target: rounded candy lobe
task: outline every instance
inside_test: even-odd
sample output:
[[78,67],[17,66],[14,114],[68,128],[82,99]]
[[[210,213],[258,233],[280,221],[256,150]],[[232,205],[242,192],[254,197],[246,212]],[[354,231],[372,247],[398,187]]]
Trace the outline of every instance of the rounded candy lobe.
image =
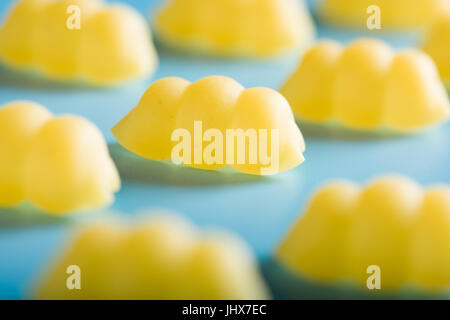
[[280,245],[276,254],[277,258],[293,269],[300,270],[302,274],[323,281],[338,281],[347,273],[345,262],[347,254],[344,249],[348,244],[347,236],[355,211],[355,204],[360,192],[358,187],[351,183],[342,181],[333,183],[325,187],[315,194],[307,208],[306,212],[294,226]]
[[[251,138],[246,139],[244,144],[240,145],[239,141],[235,141],[233,168],[242,172],[250,174],[273,174],[282,171],[286,171],[291,169],[304,161],[303,153],[305,149],[303,138],[295,122],[285,120],[293,117],[292,112],[285,98],[277,92],[267,88],[252,88],[242,92],[236,103],[231,122],[230,129],[235,130],[242,129],[245,133],[249,130],[254,131],[259,148],[251,148]],[[245,160],[243,164],[238,161],[240,154],[245,154]],[[231,150],[227,150],[227,156],[228,154]]]
[[[343,50],[341,45],[332,41],[323,41],[306,52],[297,72],[292,75],[283,86],[280,91],[285,97],[289,97],[294,113],[302,115],[302,118],[313,121],[320,121],[328,119],[334,116],[332,106],[332,90],[336,74],[336,67]],[[302,84],[299,87],[298,83]]]
[[146,91],[139,102],[138,106],[134,109],[112,128],[112,132],[121,144],[131,151],[143,157],[159,160],[166,160],[171,158],[171,151],[174,144],[170,142],[173,129],[175,125],[181,97],[190,83],[184,79],[172,77],[168,77],[154,82]]
[[65,212],[79,210],[84,210],[101,206],[114,200],[110,191],[117,191],[120,184],[117,172],[112,161],[109,157],[108,151],[102,135],[94,125],[83,119],[75,116],[67,116],[50,120],[44,124],[31,141],[28,153],[24,166],[24,184],[29,200],[39,207],[52,212]]
[[146,77],[157,65],[157,54],[155,48],[148,41],[151,37],[146,21],[142,18],[138,12],[125,5],[114,4],[96,12],[90,19],[86,19],[85,34],[80,57],[82,73],[93,82],[100,85],[107,85],[130,79]]
[[[220,163],[210,164],[206,163],[204,156],[208,143],[203,144],[202,149],[196,147],[195,130],[195,122],[201,121],[202,133],[210,129],[218,129],[224,138],[226,135],[226,130],[231,118],[232,111],[240,94],[244,89],[240,84],[233,79],[221,76],[211,76],[199,80],[191,84],[186,90],[180,100],[176,123],[176,128],[180,128],[187,129],[191,134],[191,150],[195,151],[191,153],[191,159],[188,165],[195,168],[199,168],[207,170],[215,170],[225,166],[225,162]],[[222,140],[222,158],[225,154],[225,144]],[[198,151],[196,155],[195,149]],[[198,154],[201,150],[201,155]]]
[[389,46],[381,41],[368,39],[363,39],[354,42],[343,52],[337,67],[337,73],[332,93],[334,97],[333,106],[337,118],[345,125],[354,128],[361,129],[372,128],[380,125],[383,120],[383,107],[382,102],[384,77],[389,67],[392,56],[392,52]]
[[22,183],[24,160],[33,137],[43,124],[52,117],[50,112],[40,105],[33,103],[17,101],[3,106],[0,110],[0,206],[12,206],[18,204],[26,199],[26,195]]
[[382,284],[384,289],[395,289],[402,285],[410,275],[409,256],[411,235],[413,231],[413,222],[417,217],[418,209],[422,200],[422,189],[411,180],[399,177],[376,179],[361,193],[356,210],[356,214],[352,222],[352,227],[348,234],[349,240],[349,252],[348,265],[349,271],[363,287],[365,285],[368,277],[366,270],[368,266],[375,265],[382,270]]
[[[440,84],[439,76],[431,58],[427,55],[419,51],[411,50],[411,51],[398,54],[394,59],[386,80],[385,104],[386,108],[386,121],[389,126],[399,128],[407,131],[430,125],[450,116],[450,106],[447,93],[444,87]],[[429,105],[429,108],[423,108],[424,105]]]
[[[194,296],[200,299],[236,299],[240,300],[251,299],[266,299],[268,295],[267,290],[264,285],[260,280],[259,271],[252,258],[252,254],[248,248],[242,244],[240,240],[224,233],[218,233],[210,235],[205,235],[204,239],[193,249],[187,262],[187,274],[192,275],[187,277],[190,288],[196,288]],[[239,264],[234,262],[239,260]]]

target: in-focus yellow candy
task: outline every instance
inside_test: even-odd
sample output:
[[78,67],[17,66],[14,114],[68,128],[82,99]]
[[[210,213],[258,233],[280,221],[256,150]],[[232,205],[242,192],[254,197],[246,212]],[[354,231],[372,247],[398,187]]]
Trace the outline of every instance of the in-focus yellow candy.
[[288,102],[277,92],[267,88],[257,88],[245,89],[238,83],[230,78],[219,76],[210,76],[192,83],[179,78],[165,78],[157,81],[148,88],[138,105],[111,130],[122,146],[139,155],[150,159],[159,160],[176,159],[186,165],[201,169],[214,170],[228,165],[242,172],[252,174],[273,174],[291,169],[302,163],[305,146],[302,135],[296,124]]
[[145,19],[135,10],[125,5],[117,4],[107,4],[100,0],[20,0],[12,9],[0,28],[0,61],[12,67],[22,69],[34,69],[51,78],[58,80],[72,81],[80,79],[95,85],[112,85],[128,80],[149,76],[157,65],[157,57]]
[[322,41],[306,52],[298,68],[282,87],[281,92],[288,100],[296,116],[306,121],[317,123],[335,122],[346,127],[360,130],[387,129],[406,132],[415,131],[447,120],[450,114],[450,102],[444,86],[440,81],[436,66],[428,55],[418,50],[407,50],[396,54],[386,43],[373,39],[358,39],[346,48],[333,41]]
[[296,223],[276,252],[277,259],[284,265],[299,275],[320,281],[333,282],[350,279],[361,288],[366,288],[367,279],[373,274],[367,272],[367,268],[374,265],[379,267],[381,272],[381,289],[392,290],[407,285],[412,285],[424,290],[445,290],[450,288],[450,186],[444,185],[424,190],[409,178],[398,176],[378,178],[363,189],[347,181],[334,182],[320,189],[312,199],[304,214]]
[[155,30],[161,39],[172,46],[199,52],[222,56],[272,56],[300,46],[312,38],[314,31],[313,22],[303,1],[291,0],[168,0],[168,2],[157,15],[155,21]]
[[[133,227],[120,226],[116,221],[101,221],[84,227],[49,269],[39,282],[34,296],[39,299],[255,299],[268,299],[268,293],[251,252],[242,241],[230,234],[222,232],[211,232],[207,234],[201,234],[189,223],[183,219],[173,216],[162,216],[141,220]],[[68,275],[66,271],[70,265],[78,266],[81,273],[81,290],[68,290],[66,286]]]
[[450,84],[450,54],[449,56],[450,48],[450,14],[448,16],[437,21],[427,30],[425,37],[425,41],[423,45],[423,50],[430,55],[436,64],[440,73],[441,77],[448,87]]
[[369,7],[375,5],[380,7],[381,29],[388,28],[403,29],[423,27],[428,25],[433,22],[445,13],[450,13],[450,0],[354,0],[321,0],[319,7],[319,15],[321,19],[332,24],[349,27],[366,28],[369,17],[373,14],[372,10],[367,11]]
[[0,108],[0,206],[14,206],[24,201],[29,201],[38,207],[50,213],[62,213],[101,207],[113,201],[113,193],[120,188],[120,180],[116,169],[109,155],[105,141],[99,130],[91,123],[86,120],[76,116],[65,116],[54,118],[50,112],[40,105],[30,102],[13,102]]

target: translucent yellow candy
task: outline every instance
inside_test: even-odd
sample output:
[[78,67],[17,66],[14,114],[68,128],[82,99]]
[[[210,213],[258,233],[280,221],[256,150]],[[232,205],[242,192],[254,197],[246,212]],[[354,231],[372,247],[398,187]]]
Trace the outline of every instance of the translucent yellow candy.
[[176,47],[223,56],[272,56],[300,46],[312,38],[314,28],[312,20],[303,1],[289,0],[170,0],[156,16],[155,25],[155,30],[162,40]]
[[450,0],[347,0],[323,0],[319,6],[319,16],[324,20],[333,24],[352,27],[363,28],[367,28],[367,21],[375,12],[367,9],[374,5],[378,6],[380,9],[381,28],[389,28],[402,29],[422,27],[428,25],[440,17],[443,13],[450,13]]
[[55,118],[43,107],[31,102],[14,102],[0,108],[0,206],[13,206],[25,201],[30,201],[35,205],[48,212],[59,213],[88,209],[103,206],[113,201],[113,192],[118,190],[120,186],[120,180],[116,169],[110,157],[103,137],[97,128],[88,121],[76,116],[64,116]]
[[276,254],[279,261],[291,270],[302,276],[325,282],[337,282],[349,278],[361,288],[366,288],[367,280],[372,273],[367,272],[368,266],[376,266],[380,268],[381,289],[392,290],[407,285],[412,285],[425,290],[444,290],[450,286],[450,186],[442,186],[431,188],[425,191],[413,181],[400,176],[378,178],[363,189],[348,182],[336,182],[323,187],[312,199],[304,214],[296,223],[280,246]]
[[154,70],[157,60],[156,52],[151,41],[151,36],[146,22],[140,14],[128,6],[116,4],[109,5],[100,0],[20,0],[12,9],[0,29],[0,60],[6,64],[19,69],[35,69],[47,76],[59,80],[75,80],[80,79],[96,85],[110,85],[122,82],[127,80],[149,76]]
[[[180,218],[166,216],[142,220],[133,227],[119,226],[117,222],[100,222],[82,229],[69,246],[55,262],[40,281],[35,291],[35,297],[40,299],[268,299],[268,293],[260,275],[252,254],[243,242],[231,235],[219,232],[201,235],[192,225]],[[68,290],[66,285],[69,275],[66,271],[70,265],[79,266],[81,290]]]
[[448,86],[450,86],[450,57],[448,53],[450,50],[450,14],[448,17],[440,19],[431,26],[427,32],[425,38],[425,42],[423,46],[424,51],[428,53],[432,57],[438,68],[440,73],[441,77]]
[[[174,159],[179,160],[186,165],[207,170],[213,170],[228,165],[242,172],[253,174],[273,174],[291,169],[303,162],[304,141],[300,131],[296,125],[292,112],[286,100],[276,91],[266,88],[245,89],[237,82],[227,77],[210,76],[193,83],[177,78],[164,78],[152,84],[144,94],[138,105],[111,130],[121,145],[138,155],[155,160]],[[188,138],[177,134],[180,130],[185,132]],[[182,152],[175,152],[181,144],[184,146]]]
[[332,281],[340,279],[345,273],[345,260],[342,255],[343,250],[347,245],[346,238],[353,215],[353,208],[359,195],[358,186],[348,182],[337,182],[321,190],[315,195],[301,220],[296,223],[281,245],[277,253],[278,257],[291,268],[309,276],[325,281]]
[[360,130],[370,130],[386,128],[391,130],[409,132],[421,129],[447,120],[450,113],[450,102],[444,87],[440,81],[436,67],[430,57],[418,50],[408,50],[395,54],[386,43],[373,39],[358,39],[346,48],[335,42],[329,41],[320,42],[307,51],[298,68],[282,87],[281,92],[288,100],[297,117],[315,123],[335,122],[343,126]]
[[419,218],[416,222],[416,231],[412,236],[412,241],[411,245],[414,249],[412,253],[412,263],[413,267],[412,272],[414,278],[424,286],[430,289],[439,289],[443,283],[450,284],[450,187],[447,185],[430,189],[425,193]]
[[31,142],[38,131],[45,122],[49,121],[52,117],[51,113],[41,106],[30,102],[15,102],[5,105],[0,108],[0,188],[0,206],[12,206],[24,201],[26,197],[22,179],[22,170]]

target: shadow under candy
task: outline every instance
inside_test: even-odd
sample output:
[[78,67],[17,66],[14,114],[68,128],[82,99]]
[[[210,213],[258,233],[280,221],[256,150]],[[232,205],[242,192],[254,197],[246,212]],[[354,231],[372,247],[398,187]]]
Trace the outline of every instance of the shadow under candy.
[[288,270],[273,258],[267,258],[261,262],[261,269],[264,277],[275,299],[292,300],[357,300],[361,299],[366,300],[400,300],[423,299],[450,299],[450,291],[446,293],[432,293],[419,291],[415,288],[406,286],[400,290],[394,291],[383,291],[383,286],[381,281],[381,290],[364,290],[347,281],[343,281],[338,283],[326,284],[300,277]]
[[229,185],[234,184],[253,183],[272,180],[267,176],[252,175],[241,173],[229,167],[227,167],[214,171],[197,169],[175,164],[171,160],[161,161],[152,160],[141,157],[130,152],[117,143],[108,145],[111,156],[117,167],[120,175],[122,179],[135,182],[156,183],[161,184],[181,186]]
[[69,217],[65,216],[55,215],[50,215],[34,207],[30,204],[26,204],[11,208],[0,208],[0,229],[7,228],[16,228],[33,227],[41,225],[59,224],[67,221]]
[[33,227],[72,223],[83,223],[92,221],[106,216],[117,215],[117,213],[109,210],[98,209],[76,212],[70,212],[59,214],[54,214],[41,210],[29,203],[24,203],[24,204],[9,208],[4,207],[0,207],[0,230],[4,229]]
[[60,90],[68,91],[89,90],[108,90],[108,88],[92,85],[81,80],[74,80],[70,79],[66,80],[54,80],[34,70],[19,70],[10,68],[7,66],[0,64],[0,86],[17,87],[23,87],[32,90],[57,91]]
[[[343,127],[336,124],[318,124],[296,119],[296,122],[305,138],[320,140],[332,140],[361,141],[365,140],[369,141],[373,140],[392,139],[405,139],[419,134],[423,131],[419,131],[416,133],[404,133],[386,129],[379,129],[371,131],[362,131]],[[436,128],[428,128],[427,130],[433,130]]]

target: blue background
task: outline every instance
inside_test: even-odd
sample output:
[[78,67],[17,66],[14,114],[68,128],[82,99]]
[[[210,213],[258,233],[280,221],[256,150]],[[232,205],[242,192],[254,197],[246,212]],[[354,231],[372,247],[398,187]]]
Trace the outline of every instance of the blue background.
[[[417,135],[405,137],[377,137],[340,131],[322,131],[299,124],[307,143],[304,164],[288,172],[269,178],[251,178],[237,174],[210,173],[145,161],[118,152],[120,160],[119,168],[123,179],[123,186],[110,210],[125,215],[135,215],[149,209],[162,208],[177,212],[189,218],[200,226],[219,227],[234,231],[248,242],[260,260],[270,256],[285,233],[304,207],[307,199],[319,185],[330,179],[344,178],[363,183],[379,174],[392,173],[406,174],[424,185],[440,182],[450,183],[450,122],[442,126]],[[223,60],[210,58],[186,56],[157,45],[161,65],[153,77],[140,82],[113,89],[76,88],[20,75],[0,67],[0,104],[18,99],[33,100],[47,107],[56,114],[71,113],[82,115],[97,124],[111,144],[115,142],[109,129],[136,105],[143,92],[154,80],[169,76],[178,76],[193,81],[209,75],[217,74],[232,77],[247,87],[262,86],[278,89],[299,61],[299,53],[272,60]],[[0,215],[0,262],[0,299],[16,299],[25,297],[29,286],[48,261],[67,240],[70,225],[67,221],[42,217],[35,218],[14,210],[2,210]],[[419,44],[420,37],[416,34],[391,34],[366,32],[364,36],[375,36],[384,38],[397,48]],[[361,34],[352,31],[318,26],[318,38],[333,38],[346,43]],[[142,0],[125,0],[147,17],[160,1]],[[4,15],[6,8],[13,0],[1,0],[0,5],[0,15]]]

